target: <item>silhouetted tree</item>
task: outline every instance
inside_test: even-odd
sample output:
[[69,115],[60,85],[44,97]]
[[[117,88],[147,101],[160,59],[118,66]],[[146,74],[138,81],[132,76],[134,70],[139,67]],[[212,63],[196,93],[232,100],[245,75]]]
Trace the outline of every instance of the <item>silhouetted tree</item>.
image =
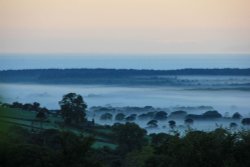
[[137,114],[132,114],[130,115],[124,119],[127,121],[134,121],[136,118]]
[[154,117],[154,119],[158,120],[162,120],[167,119],[167,113],[164,111],[160,111],[156,113]]
[[171,120],[167,123],[169,123],[169,127],[172,128],[174,128],[176,126],[176,122],[173,120]]
[[138,117],[138,119],[144,120],[147,119],[153,119],[155,115],[155,112],[148,112],[146,113],[140,114]]
[[121,113],[119,113],[115,116],[115,120],[121,121],[125,119],[125,114]]
[[83,99],[81,95],[74,93],[69,93],[65,95],[64,95],[61,101],[59,101],[59,104],[61,108],[61,112],[62,116],[64,119],[65,123],[69,123],[70,125],[73,121],[76,125],[77,124],[84,121],[85,119],[86,114],[86,110],[87,106]]
[[23,104],[18,102],[13,102],[12,105],[13,108],[22,108]]
[[113,116],[113,115],[109,113],[105,113],[101,115],[100,119],[103,120],[111,120]]
[[210,119],[221,118],[222,116],[218,111],[214,110],[212,111],[208,111],[202,114],[203,118],[208,119]]
[[43,123],[44,121],[47,117],[44,111],[40,110],[42,111],[40,111],[36,114],[36,118],[40,123],[41,130],[43,127]]
[[157,127],[158,125],[157,126],[158,121],[156,120],[151,120],[146,124],[150,127]]
[[185,124],[188,125],[192,125],[194,121],[194,120],[190,118],[186,118],[188,119],[185,119]]
[[236,128],[238,126],[235,122],[231,122],[230,124],[230,128]]
[[250,118],[246,118],[242,119],[241,123],[244,125],[250,125]]
[[233,114],[232,117],[234,119],[241,119],[242,118],[241,114],[240,114],[237,112]]

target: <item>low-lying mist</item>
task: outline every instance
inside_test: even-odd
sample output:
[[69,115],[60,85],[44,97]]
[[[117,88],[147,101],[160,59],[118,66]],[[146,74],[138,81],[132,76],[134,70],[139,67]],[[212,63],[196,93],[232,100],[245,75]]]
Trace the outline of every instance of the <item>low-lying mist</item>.
[[[165,111],[168,115],[175,111],[181,110],[187,112],[187,114],[202,114],[207,111],[215,110],[223,116],[221,118],[210,120],[194,120],[193,124],[189,126],[186,126],[184,118],[168,118],[164,120],[157,120],[157,127],[148,127],[147,123],[153,119],[146,119],[142,120],[137,118],[133,121],[137,123],[142,127],[146,128],[150,132],[166,132],[175,130],[184,131],[190,128],[206,130],[212,130],[218,127],[229,127],[232,122],[236,123],[238,128],[241,128],[241,124],[240,120],[232,120],[227,118],[232,116],[236,112],[240,113],[243,117],[250,117],[250,108],[249,101],[250,97],[249,90],[250,77],[232,76],[179,76],[177,77],[172,77],[173,80],[177,80],[183,83],[189,83],[189,85],[182,84],[182,86],[138,86],[102,85],[73,85],[67,84],[63,85],[41,84],[11,84],[4,83],[0,84],[1,89],[5,91],[3,102],[11,103],[17,101],[23,103],[28,103],[39,102],[43,106],[49,109],[59,109],[58,101],[60,100],[64,94],[71,92],[76,92],[84,97],[84,99],[88,106],[88,119],[90,120],[94,119],[96,123],[111,125],[118,122],[122,123],[125,121],[116,121],[114,118],[117,113],[122,109],[126,117],[132,114],[136,114],[138,116],[147,111],[132,111],[128,106],[142,107],[151,106],[157,111]],[[106,112],[93,112],[93,106],[112,107],[117,109],[113,111],[106,111],[112,115],[113,119],[107,120],[100,119],[101,115]],[[176,125],[172,129],[169,125],[169,121],[174,120]]]

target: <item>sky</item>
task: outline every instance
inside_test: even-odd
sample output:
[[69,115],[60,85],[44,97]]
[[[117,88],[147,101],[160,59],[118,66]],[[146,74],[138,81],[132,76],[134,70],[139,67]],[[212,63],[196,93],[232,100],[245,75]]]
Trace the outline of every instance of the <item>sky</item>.
[[125,54],[155,54],[178,53],[244,53],[250,54],[250,0],[0,0],[0,53],[89,53],[98,54],[102,53],[106,54],[110,53],[114,54],[118,53]]
[[76,68],[104,68],[109,69],[113,68],[118,69],[143,69],[166,70],[192,68],[250,68],[250,55],[235,54],[227,55],[229,54],[222,55],[224,54],[201,54],[197,55],[191,54],[183,54],[151,55],[129,54],[124,55],[118,54],[119,55],[113,54],[114,55],[106,54],[97,55],[95,54],[37,54],[33,55],[19,54],[13,54],[1,55],[0,53],[0,70],[32,69],[42,69],[57,68],[61,69]]

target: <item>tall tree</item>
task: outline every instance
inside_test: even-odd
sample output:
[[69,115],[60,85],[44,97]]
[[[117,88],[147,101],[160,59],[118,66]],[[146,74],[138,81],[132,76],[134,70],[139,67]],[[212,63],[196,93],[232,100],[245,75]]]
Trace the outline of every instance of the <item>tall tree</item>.
[[154,128],[158,126],[157,123],[158,125],[158,121],[156,120],[150,120],[147,124],[149,127]]
[[36,114],[36,118],[40,123],[40,128],[43,129],[43,123],[46,119],[46,115],[44,111],[45,110],[41,110]]
[[65,123],[71,124],[72,123],[78,124],[86,120],[85,115],[86,117],[86,110],[87,106],[83,99],[81,95],[74,93],[69,93],[65,95],[64,95],[61,101],[59,101],[59,104],[61,108],[61,112],[62,116],[64,119]]

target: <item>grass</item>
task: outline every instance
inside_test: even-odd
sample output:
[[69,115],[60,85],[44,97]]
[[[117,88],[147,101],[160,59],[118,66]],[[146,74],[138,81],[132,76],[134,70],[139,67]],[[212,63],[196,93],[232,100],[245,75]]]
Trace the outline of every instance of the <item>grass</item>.
[[36,114],[35,112],[25,111],[20,109],[16,109],[8,108],[0,106],[0,117],[7,117],[21,119],[34,119]]
[[[41,129],[41,124],[35,119],[36,115],[36,112],[21,110],[22,109],[10,108],[0,106],[0,137],[4,136],[9,133],[9,132],[13,126],[15,126],[25,128],[29,130],[34,129]],[[100,148],[105,146],[110,148],[112,149],[116,148],[116,145],[112,143],[108,137],[112,132],[110,129],[103,129],[103,127],[98,127],[98,126],[86,129],[87,130],[81,129],[79,129],[71,127],[61,127],[55,122],[61,122],[63,121],[61,117],[57,117],[50,115],[49,115],[47,121],[42,124],[42,128],[45,129],[55,129],[59,130],[70,131],[74,133],[79,135],[81,134],[85,136],[93,136],[96,138],[96,142],[93,144],[93,148]],[[33,124],[31,123],[34,122]]]

